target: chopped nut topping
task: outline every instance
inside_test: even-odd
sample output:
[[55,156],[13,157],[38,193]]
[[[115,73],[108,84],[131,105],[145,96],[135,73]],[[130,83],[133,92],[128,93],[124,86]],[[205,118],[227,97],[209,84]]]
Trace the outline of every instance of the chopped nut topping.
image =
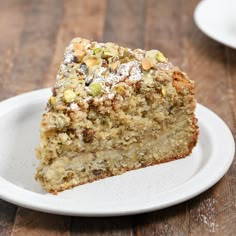
[[97,47],[99,48],[94,48],[93,51],[96,56],[101,57],[103,53],[103,48]]
[[167,61],[166,57],[162,54],[164,53],[158,52],[157,51],[156,58],[159,62],[166,62]]
[[64,93],[64,99],[66,103],[69,103],[73,102],[76,97],[76,94],[71,90],[65,90]]
[[[147,51],[140,49],[132,50],[128,48],[121,47],[113,43],[99,43],[80,38],[75,38],[67,48],[65,54],[64,63],[61,65],[55,88],[59,90],[62,88],[65,90],[63,96],[59,97],[55,92],[49,102],[49,109],[52,107],[59,110],[66,110],[67,104],[71,105],[74,101],[81,109],[85,106],[89,108],[89,104],[96,100],[98,103],[109,104],[109,101],[115,98],[124,96],[129,94],[129,86],[133,86],[137,89],[141,89],[142,81],[148,82],[149,74],[152,78],[152,71],[157,69],[155,67],[162,68],[166,67],[168,63],[162,63],[167,61],[163,54],[157,50],[151,50]],[[161,91],[164,97],[165,91]],[[81,96],[77,99],[78,94]]]
[[122,47],[119,47],[118,50],[118,54],[120,58],[124,57],[124,50],[126,50]]
[[109,66],[109,67],[111,70],[112,71],[116,71],[119,65],[119,61],[114,61],[116,62],[112,62]]
[[82,44],[79,42],[75,42],[73,45],[73,50],[76,51],[78,50],[81,51],[83,50]]
[[100,59],[99,58],[95,56],[92,56],[90,57],[84,61],[87,67],[90,68],[95,65],[98,65],[100,63]]
[[143,58],[142,61],[142,67],[144,70],[148,70],[152,68],[153,66],[152,62],[148,59],[147,58]]
[[80,38],[77,38],[73,39],[71,43],[73,44],[73,49],[74,51],[78,50],[82,50],[86,48],[88,44],[89,45],[90,44],[90,40]]
[[86,53],[85,52],[85,51],[80,50],[76,50],[74,53],[74,54],[76,61],[77,62],[81,62]]
[[145,59],[146,57],[150,62],[151,60],[151,62],[153,65],[154,66],[157,62],[156,56],[158,52],[157,50],[148,50],[150,51],[146,51],[145,55]]
[[56,101],[56,97],[52,96],[51,96],[49,101],[51,105],[55,105]]
[[100,83],[92,83],[90,86],[91,92],[93,97],[98,96],[100,93],[101,95],[101,92],[102,88]]
[[106,58],[118,56],[118,52],[117,49],[111,48],[105,48],[102,55],[102,58]]

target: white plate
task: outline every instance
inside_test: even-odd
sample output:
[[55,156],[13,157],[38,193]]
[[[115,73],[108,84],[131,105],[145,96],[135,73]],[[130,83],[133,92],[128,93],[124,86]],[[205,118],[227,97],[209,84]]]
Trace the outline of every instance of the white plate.
[[200,131],[200,136],[199,141],[192,154],[184,159],[129,172],[119,176],[108,178],[89,184],[83,185],[67,191],[54,195],[45,192],[34,179],[34,172],[37,164],[34,149],[38,144],[39,140],[39,123],[47,100],[50,95],[50,89],[43,89],[15,97],[7,100],[0,103],[0,198],[20,206],[46,212],[69,215],[92,216],[108,216],[132,214],[151,211],[167,207],[187,200],[201,193],[213,185],[226,173],[232,162],[234,154],[234,141],[230,131],[223,121],[211,111],[199,104],[196,113],[199,119]]
[[213,39],[219,42],[236,49],[236,0],[202,0],[197,6],[194,13],[194,18],[195,22],[200,29],[200,30]]

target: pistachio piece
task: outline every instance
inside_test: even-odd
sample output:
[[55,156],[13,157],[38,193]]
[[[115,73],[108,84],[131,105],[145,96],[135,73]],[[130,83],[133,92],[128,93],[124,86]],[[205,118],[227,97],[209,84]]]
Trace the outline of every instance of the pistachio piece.
[[102,58],[108,58],[113,56],[113,55],[108,48],[105,48],[102,55]]
[[93,49],[97,47],[98,43],[96,42],[91,42],[91,47],[89,48]]
[[83,50],[82,44],[80,42],[77,42],[73,43],[73,50],[74,52],[78,50]]
[[164,54],[158,51],[155,57],[158,62],[166,62],[167,60],[165,56],[163,55]]
[[63,95],[64,97],[64,99],[66,103],[70,103],[74,101],[76,97],[76,95],[72,90],[68,89],[69,90],[65,90]]
[[76,38],[71,41],[71,42],[73,45],[73,49],[74,51],[78,50],[82,50],[86,48],[84,47],[89,44],[90,44],[90,41],[86,39],[78,38]]
[[121,96],[125,95],[126,91],[124,87],[120,85],[116,87],[115,88],[116,92],[121,95],[123,95]]
[[119,65],[119,61],[114,61],[116,62],[111,62],[113,63],[109,64],[109,69],[110,67],[111,71],[116,71]]
[[94,97],[99,95],[100,93],[101,95],[102,87],[100,83],[92,83],[90,86],[92,96]]
[[103,52],[103,48],[97,48],[99,47],[95,48],[94,47],[93,51],[96,56],[101,57],[101,56]]
[[124,57],[130,57],[131,54],[128,48],[124,48]]
[[150,62],[151,60],[151,62],[154,66],[157,62],[156,58],[155,58],[158,52],[157,50],[148,50],[150,51],[146,51],[145,55],[145,59],[146,57]]
[[119,60],[119,57],[117,56],[113,57],[110,57],[106,60],[108,64],[113,64],[111,63],[115,62]]
[[83,58],[85,55],[85,51],[80,50],[76,50],[74,53],[74,56],[76,60],[76,62],[81,62]]
[[148,70],[153,67],[153,65],[151,61],[147,58],[143,58],[142,61],[142,67],[144,70]]
[[150,51],[146,51],[145,56],[147,58],[155,58],[155,57],[158,52],[157,50],[148,50]]
[[102,58],[106,58],[118,56],[118,52],[116,48],[105,48],[102,55]]
[[98,65],[100,63],[100,59],[99,58],[95,56],[90,56],[92,57],[87,58],[84,62],[88,68],[90,68],[95,65]]
[[124,57],[124,53],[125,49],[123,47],[119,47],[118,50],[118,55],[121,59],[122,58]]
[[49,102],[51,105],[55,105],[56,101],[56,97],[55,96],[51,96],[49,100]]

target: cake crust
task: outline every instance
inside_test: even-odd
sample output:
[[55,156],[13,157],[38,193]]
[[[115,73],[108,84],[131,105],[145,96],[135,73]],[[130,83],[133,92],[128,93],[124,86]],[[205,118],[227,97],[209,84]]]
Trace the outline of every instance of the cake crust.
[[59,68],[58,75],[41,122],[40,139],[40,144],[36,151],[40,164],[37,169],[35,177],[46,190],[53,193],[104,178],[124,173],[128,171],[183,158],[190,154],[197,141],[198,135],[197,119],[194,114],[196,103],[194,96],[194,82],[188,79],[187,75],[178,68],[172,65],[160,51],[154,50],[147,51],[139,49],[131,50],[112,43],[98,43],[76,37],[70,44],[65,52],[64,60]]

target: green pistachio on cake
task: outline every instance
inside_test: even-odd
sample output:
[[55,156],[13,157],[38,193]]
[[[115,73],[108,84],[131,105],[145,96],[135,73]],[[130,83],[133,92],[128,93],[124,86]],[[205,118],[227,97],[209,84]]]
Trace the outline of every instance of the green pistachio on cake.
[[103,48],[99,47],[97,47],[93,49],[93,53],[96,55],[94,56],[101,57],[103,53]]
[[91,56],[87,58],[84,60],[84,62],[88,68],[92,68],[90,67],[100,64],[100,58],[99,58],[96,56]]
[[51,96],[49,100],[49,102],[53,107],[55,105],[56,101],[56,97],[55,96]]
[[124,50],[126,50],[122,47],[119,47],[118,50],[118,56],[121,58],[125,57],[124,56]]
[[76,97],[75,91],[74,93],[72,90],[68,89],[69,90],[65,90],[63,94],[64,99],[66,103],[70,103],[74,101]]
[[118,56],[118,52],[117,49],[113,48],[105,48],[102,55],[102,58],[106,59],[110,57],[113,57]]
[[100,95],[102,91],[102,87],[100,83],[92,83],[90,86],[92,96],[94,97]]
[[167,58],[163,55],[163,52],[162,54],[159,50],[156,55],[156,57],[155,57],[158,62],[167,62]]
[[157,50],[148,50],[150,51],[146,51],[145,56],[146,60],[147,59],[154,65],[157,63],[156,56],[158,52]]
[[116,61],[109,64],[109,66],[110,70],[112,71],[116,71],[120,63],[118,62],[120,61]]
[[124,48],[124,57],[130,57],[131,55],[131,53],[128,48]]
[[111,43],[106,43],[105,46],[102,56],[102,58],[107,59],[111,57],[115,57],[119,55],[118,50],[119,48],[117,44]]
[[150,51],[146,51],[145,55],[145,59],[148,59],[154,66],[156,63],[165,62],[167,61],[167,59],[160,51],[156,50],[148,50]]

